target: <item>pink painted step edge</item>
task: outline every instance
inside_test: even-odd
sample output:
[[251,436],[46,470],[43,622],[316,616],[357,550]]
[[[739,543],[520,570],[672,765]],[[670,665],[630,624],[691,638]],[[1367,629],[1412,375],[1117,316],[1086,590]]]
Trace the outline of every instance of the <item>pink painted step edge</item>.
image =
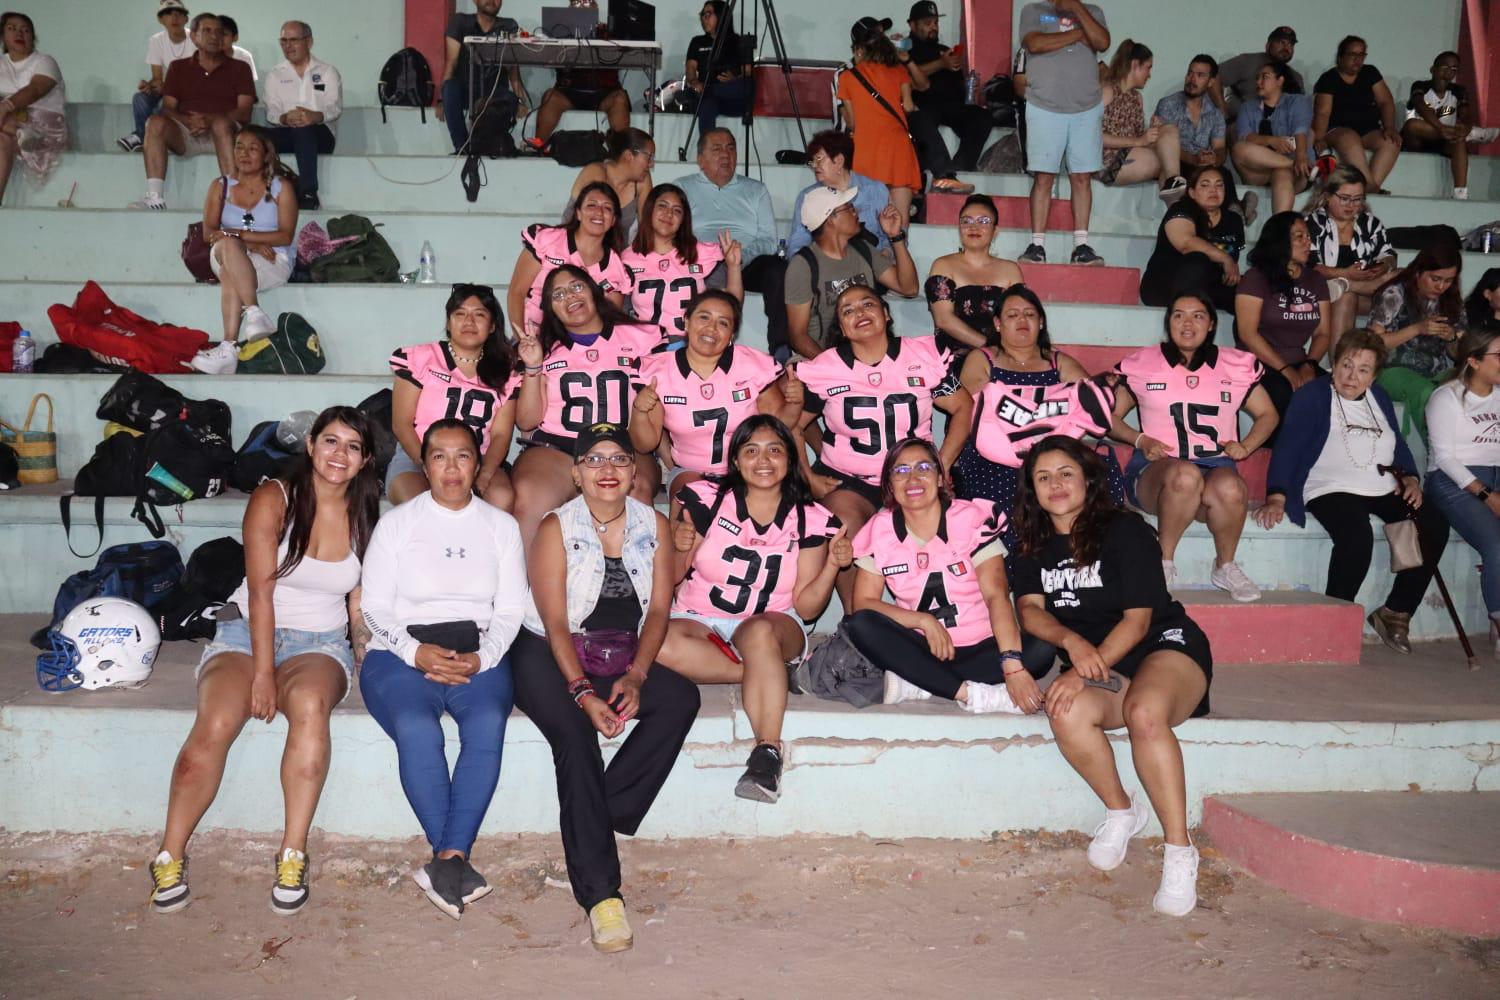
[[1223,663],[1254,664],[1304,663],[1357,665],[1361,659],[1364,610],[1356,604],[1307,603],[1277,604],[1275,591],[1267,591],[1260,601],[1241,604],[1224,603],[1197,604],[1189,600],[1183,606],[1209,638],[1215,661]]
[[1355,918],[1483,936],[1500,935],[1500,871],[1421,863],[1350,849],[1285,830],[1211,796],[1204,801],[1202,829],[1226,858],[1263,880],[1310,904]]
[[[962,205],[969,196],[928,191],[926,198],[925,223],[931,225],[953,225],[957,223]],[[998,212],[998,227],[1004,229],[1019,229],[1029,233],[1031,224],[1029,199],[1025,197],[990,195],[996,204]],[[1054,198],[1049,209],[1046,231],[1072,233],[1074,226],[1071,204],[1066,199]]]

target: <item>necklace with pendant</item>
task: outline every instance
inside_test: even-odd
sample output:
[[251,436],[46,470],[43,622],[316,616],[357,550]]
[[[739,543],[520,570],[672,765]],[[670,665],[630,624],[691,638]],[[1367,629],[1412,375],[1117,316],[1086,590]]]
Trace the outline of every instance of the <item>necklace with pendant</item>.
[[607,520],[601,521],[590,512],[591,518],[595,521],[596,531],[602,535],[606,533],[609,525],[624,516],[626,511],[623,507],[620,512]]

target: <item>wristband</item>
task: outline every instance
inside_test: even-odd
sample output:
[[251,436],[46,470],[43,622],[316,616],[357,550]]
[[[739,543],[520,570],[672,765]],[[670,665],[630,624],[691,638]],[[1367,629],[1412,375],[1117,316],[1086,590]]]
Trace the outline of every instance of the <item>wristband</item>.
[[543,366],[525,366],[523,370],[526,375],[535,375],[540,374],[543,370]]
[[904,230],[897,234],[888,237],[889,242],[893,244],[897,244],[906,242],[908,238],[908,233]]
[[1482,485],[1475,495],[1481,502],[1485,502],[1490,496],[1492,491],[1484,486]]
[[570,696],[581,709],[583,698],[596,693],[590,680],[585,676],[569,684],[568,691]]
[[1142,430],[1137,436],[1133,443],[1134,448],[1138,449],[1140,439],[1145,436]]

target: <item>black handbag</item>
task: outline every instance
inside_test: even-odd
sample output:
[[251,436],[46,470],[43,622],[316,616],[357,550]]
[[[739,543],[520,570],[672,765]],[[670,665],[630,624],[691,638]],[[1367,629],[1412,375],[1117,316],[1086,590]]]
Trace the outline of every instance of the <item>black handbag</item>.
[[406,630],[412,637],[425,644],[431,644],[461,654],[478,652],[481,635],[477,623],[471,620],[409,625]]

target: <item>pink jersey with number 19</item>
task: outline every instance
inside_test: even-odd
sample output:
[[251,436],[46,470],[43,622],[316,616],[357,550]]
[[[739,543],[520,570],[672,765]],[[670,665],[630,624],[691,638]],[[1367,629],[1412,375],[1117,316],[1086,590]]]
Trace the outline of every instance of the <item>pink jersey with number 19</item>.
[[420,441],[430,425],[439,419],[456,418],[468,423],[479,434],[482,449],[488,450],[490,425],[496,412],[509,401],[520,382],[520,373],[512,373],[503,388],[497,390],[461,372],[446,340],[397,348],[388,361],[395,376],[418,386],[420,392],[414,412],[415,434]]
[[538,429],[548,434],[571,439],[591,424],[599,422],[626,424],[634,396],[635,371],[641,359],[661,343],[660,331],[653,326],[622,325],[611,328],[586,345],[569,340],[554,345],[543,360],[543,371],[547,381],[546,407]]
[[654,377],[657,381],[656,391],[663,406],[663,427],[670,437],[672,458],[679,467],[697,472],[719,475],[727,471],[727,447],[735,431],[744,420],[756,413],[759,394],[777,379],[781,371],[770,355],[746,345],[729,345],[707,379],[700,377],[689,365],[689,351],[684,348],[643,357],[637,379],[640,385],[649,385]]
[[718,243],[698,242],[696,263],[689,266],[675,250],[665,254],[652,252],[643,254],[633,250],[626,250],[619,255],[635,284],[629,298],[633,315],[642,322],[658,324],[666,336],[681,337],[685,331],[685,313],[687,302],[707,286],[708,277],[723,260],[723,252]]
[[1263,373],[1262,365],[1250,352],[1208,344],[1199,349],[1191,365],[1184,364],[1180,351],[1173,344],[1162,344],[1140,349],[1121,360],[1117,368],[1137,401],[1141,428],[1145,434],[1166,444],[1170,456],[1192,460],[1212,459],[1223,455],[1223,442],[1239,440],[1238,413],[1247,395],[1256,387]]

